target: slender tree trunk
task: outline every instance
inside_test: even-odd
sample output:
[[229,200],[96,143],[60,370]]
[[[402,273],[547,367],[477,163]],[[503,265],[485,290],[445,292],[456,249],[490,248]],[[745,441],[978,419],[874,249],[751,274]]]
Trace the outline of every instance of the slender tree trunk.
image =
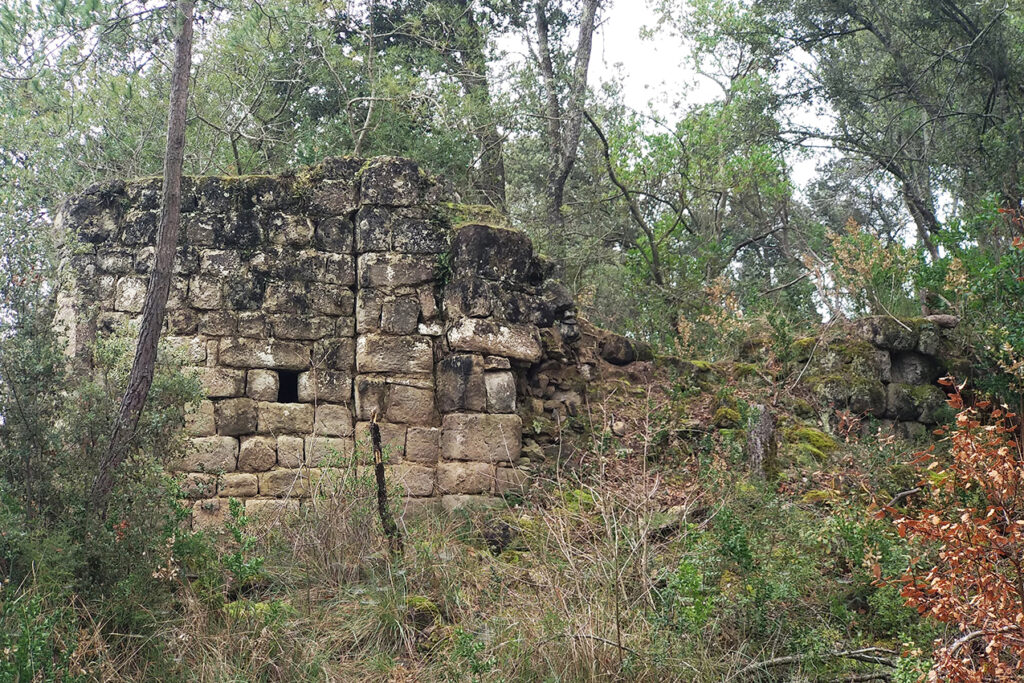
[[549,154],[548,186],[546,192],[546,215],[551,226],[563,226],[564,222],[561,211],[564,202],[565,186],[576,162],[582,126],[588,72],[596,20],[596,12],[601,0],[585,0],[574,57],[573,68],[564,110],[560,102],[549,38],[549,26],[547,16],[547,0],[538,0],[535,5],[535,28],[537,35],[539,67],[545,92],[545,112]]
[[172,70],[160,224],[157,233],[155,259],[142,312],[142,319],[136,351],[118,416],[114,424],[107,451],[102,458],[91,490],[91,501],[98,515],[104,516],[117,469],[125,460],[153,379],[159,339],[165,316],[180,225],[181,192],[186,116],[193,34],[193,4],[191,0],[179,0],[177,4],[178,18],[181,23],[175,42],[175,55]]

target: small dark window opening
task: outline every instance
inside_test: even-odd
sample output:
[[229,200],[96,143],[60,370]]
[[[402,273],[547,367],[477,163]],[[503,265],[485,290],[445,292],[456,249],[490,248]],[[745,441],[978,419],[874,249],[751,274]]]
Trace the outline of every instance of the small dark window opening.
[[294,403],[298,401],[298,385],[299,371],[281,370],[278,373],[279,384],[278,397],[278,402],[287,403]]

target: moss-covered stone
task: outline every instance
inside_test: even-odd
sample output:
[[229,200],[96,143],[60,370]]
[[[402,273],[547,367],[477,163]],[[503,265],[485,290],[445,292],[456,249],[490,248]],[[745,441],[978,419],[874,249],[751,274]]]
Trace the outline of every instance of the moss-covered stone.
[[734,429],[740,426],[741,416],[738,410],[725,406],[721,406],[715,413],[713,419],[713,423],[716,428],[723,429]]
[[802,443],[807,444],[824,453],[828,453],[834,450],[838,445],[832,437],[815,428],[806,426],[791,429],[786,432],[787,439],[792,443]]
[[438,607],[431,599],[424,596],[416,595],[408,595],[405,601],[409,616],[412,622],[417,629],[422,630],[428,627],[442,623],[441,611]]
[[818,340],[814,337],[805,337],[794,340],[790,347],[790,351],[794,360],[798,362],[805,362],[809,360],[816,345]]

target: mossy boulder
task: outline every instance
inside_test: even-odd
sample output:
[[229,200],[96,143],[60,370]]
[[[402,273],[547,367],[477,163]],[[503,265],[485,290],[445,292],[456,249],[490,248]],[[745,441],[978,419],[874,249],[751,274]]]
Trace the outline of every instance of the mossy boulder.
[[721,406],[715,413],[712,421],[715,427],[719,429],[736,429],[740,425],[742,417],[738,410],[725,406]]
[[786,432],[787,439],[790,443],[797,444],[801,443],[809,445],[821,452],[826,454],[836,449],[837,445],[836,441],[830,436],[818,429],[805,426],[792,428]]
[[443,623],[441,612],[437,605],[428,597],[417,595],[407,595],[405,602],[410,620],[417,629],[421,631],[429,627]]
[[877,347],[894,351],[912,351],[917,347],[919,339],[919,329],[915,321],[901,321],[889,316],[875,316],[858,320],[856,329],[860,336]]
[[882,417],[886,414],[887,406],[887,399],[885,387],[880,381],[867,379],[860,379],[850,383],[849,394],[849,408],[853,413],[861,415],[869,414],[875,417]]
[[790,347],[790,353],[794,361],[799,362],[806,362],[810,359],[818,341],[816,337],[799,338],[793,341]]

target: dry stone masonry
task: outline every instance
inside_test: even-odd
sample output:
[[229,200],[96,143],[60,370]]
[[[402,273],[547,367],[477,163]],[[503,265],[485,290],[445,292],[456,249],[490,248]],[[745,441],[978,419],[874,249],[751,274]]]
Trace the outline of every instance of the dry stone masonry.
[[[297,508],[326,469],[350,457],[367,438],[369,421],[377,418],[390,456],[390,476],[404,487],[410,507],[455,509],[469,502],[485,502],[526,485],[528,458],[523,458],[523,401],[529,377],[553,357],[565,360],[579,334],[571,297],[521,233],[482,224],[455,225],[459,210],[442,183],[407,160],[338,158],[293,175],[186,179],[183,223],[165,329],[166,339],[182,349],[208,395],[186,422],[193,448],[172,467],[182,473],[198,526],[222,520],[228,496],[245,499],[250,510]],[[72,356],[86,367],[95,335],[127,330],[141,313],[159,219],[159,179],[96,186],[65,204],[57,226],[69,238],[58,315]]]

